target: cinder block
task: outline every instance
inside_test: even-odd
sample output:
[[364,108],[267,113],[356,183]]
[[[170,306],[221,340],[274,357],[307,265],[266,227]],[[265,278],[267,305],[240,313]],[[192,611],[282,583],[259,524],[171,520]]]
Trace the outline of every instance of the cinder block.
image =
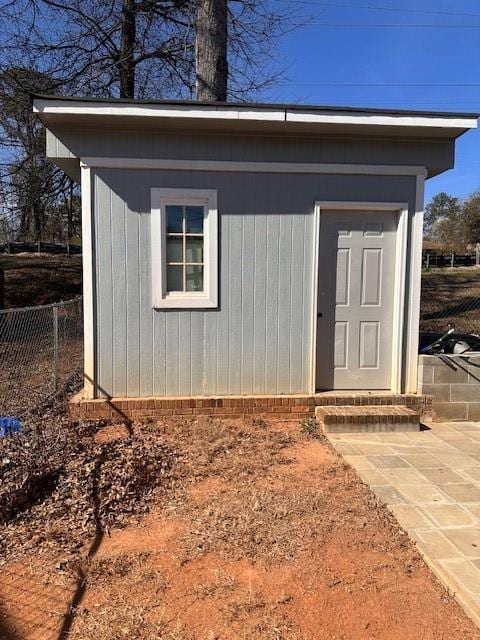
[[422,384],[422,393],[433,396],[433,402],[447,402],[451,400],[450,391],[452,385],[448,384]]
[[450,383],[455,384],[468,382],[468,372],[463,368],[459,366],[454,362],[450,366],[444,363],[440,366],[432,367],[433,373],[433,383],[436,384]]
[[466,384],[451,384],[451,401],[453,402],[457,401],[474,402],[480,402],[480,385]]
[[478,402],[472,402],[468,404],[468,420],[471,421],[480,421],[480,401]]
[[470,384],[479,385],[480,385],[480,365],[474,370],[473,371],[471,367],[469,371],[468,381]]
[[435,420],[440,421],[444,420],[447,421],[464,421],[468,419],[468,403],[464,402],[434,402],[433,409]]
[[431,365],[427,365],[419,364],[418,369],[418,378],[420,383],[424,383],[431,384],[433,383],[433,377],[434,367]]

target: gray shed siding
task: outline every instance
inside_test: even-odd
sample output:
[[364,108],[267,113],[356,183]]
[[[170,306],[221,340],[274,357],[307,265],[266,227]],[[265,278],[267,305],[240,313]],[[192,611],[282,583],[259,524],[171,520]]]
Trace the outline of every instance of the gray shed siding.
[[303,162],[337,164],[373,164],[421,166],[446,169],[454,165],[454,141],[447,139],[424,139],[420,140],[393,138],[308,136],[304,135],[277,135],[221,134],[215,133],[148,131],[122,130],[121,134],[117,131],[64,129],[56,128],[54,132],[47,130],[47,155],[52,158],[74,158],[91,157],[160,158],[180,160],[204,160],[270,162]]
[[[313,346],[311,342],[312,322],[316,319],[313,304],[313,208],[315,200],[335,200],[409,202],[411,215],[415,208],[415,177],[321,175],[109,169],[94,169],[92,173],[93,201],[95,326],[96,340],[96,375],[99,395],[142,397],[155,396],[302,393],[310,392]],[[219,309],[167,311],[151,309],[150,191],[152,187],[218,189],[220,248]]]

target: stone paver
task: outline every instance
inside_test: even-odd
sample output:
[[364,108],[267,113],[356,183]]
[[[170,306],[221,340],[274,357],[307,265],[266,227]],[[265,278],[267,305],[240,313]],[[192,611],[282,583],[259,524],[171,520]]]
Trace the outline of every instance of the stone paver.
[[476,524],[476,520],[474,516],[460,506],[452,504],[443,504],[441,505],[426,505],[421,507],[422,512],[440,528],[455,527],[466,525],[472,525]]
[[434,423],[427,429],[420,432],[361,434],[329,434],[330,441],[344,457],[345,461],[355,468],[364,482],[368,484],[381,501],[385,503],[414,541],[425,560],[445,586],[451,590],[469,615],[480,625],[480,423]]
[[475,503],[480,502],[480,488],[470,483],[460,483],[458,484],[440,485],[444,492],[454,500],[460,503],[467,503],[471,502]]

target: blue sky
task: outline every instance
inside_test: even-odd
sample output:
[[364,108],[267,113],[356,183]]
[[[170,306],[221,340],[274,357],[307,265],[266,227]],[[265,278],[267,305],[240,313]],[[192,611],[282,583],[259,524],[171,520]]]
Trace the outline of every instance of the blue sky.
[[[287,77],[281,85],[269,91],[266,97],[273,101],[287,101],[317,104],[480,112],[480,3],[476,0],[335,0],[323,3],[311,0],[296,3],[313,17],[310,24],[284,37],[280,44],[281,63],[286,70]],[[426,200],[441,190],[462,198],[480,188],[480,133],[472,130],[457,141],[456,168],[427,182]],[[377,86],[321,86],[329,84],[381,85]],[[273,0],[285,7],[293,6],[286,0]],[[393,86],[406,84],[423,86]]]

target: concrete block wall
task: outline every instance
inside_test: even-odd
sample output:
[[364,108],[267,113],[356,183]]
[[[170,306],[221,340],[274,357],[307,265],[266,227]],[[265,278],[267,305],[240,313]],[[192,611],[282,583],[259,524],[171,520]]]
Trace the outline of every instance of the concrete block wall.
[[433,356],[425,355],[419,355],[419,393],[431,395],[433,399],[433,416],[435,420],[452,421],[480,421],[480,352],[472,355]]

